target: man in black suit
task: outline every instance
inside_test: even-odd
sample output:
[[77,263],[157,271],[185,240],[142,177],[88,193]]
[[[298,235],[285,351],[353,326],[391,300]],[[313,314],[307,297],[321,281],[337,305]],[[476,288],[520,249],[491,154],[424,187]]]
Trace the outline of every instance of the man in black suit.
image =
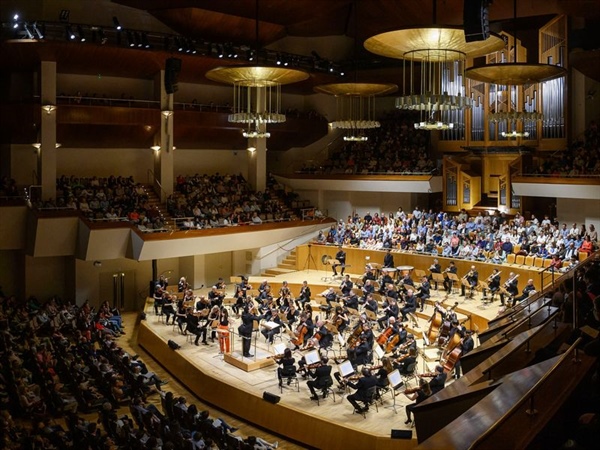
[[253,312],[249,310],[248,306],[245,306],[241,317],[242,323],[238,328],[238,332],[242,338],[243,356],[246,357],[251,357],[254,355],[250,354],[251,341],[252,339],[253,325],[254,321],[260,321],[264,316],[256,316]]
[[429,383],[432,393],[435,394],[440,391],[445,387],[445,383],[447,378],[447,374],[445,373],[443,368],[441,365],[437,365],[435,369],[435,376],[431,379]]
[[334,276],[337,276],[337,267],[341,265],[341,273],[342,277],[344,275],[346,258],[346,254],[343,249],[342,246],[339,246],[339,250],[336,254],[335,258],[338,262],[338,264],[333,264],[332,267]]
[[426,300],[430,298],[430,294],[431,286],[427,277],[425,275],[422,279],[421,284],[416,295],[419,301],[420,305],[420,311],[423,312],[425,303]]
[[[453,281],[445,275],[444,283],[443,284],[445,289],[448,294],[450,294],[452,289]],[[445,270],[445,274],[448,273],[456,274],[457,272],[457,268],[454,262],[452,260],[449,264],[449,267]]]
[[512,307],[514,307],[516,303],[524,300],[528,298],[531,294],[533,292],[536,290],[535,288],[533,279],[529,279],[525,287],[523,288],[521,296],[513,298]]
[[[328,360],[327,356],[322,356],[321,361],[321,365],[317,367],[313,370],[309,370],[308,374],[312,379],[307,382],[308,387],[312,395],[311,398],[313,400],[318,400],[318,396],[316,392],[316,389],[324,390],[325,389],[333,384],[333,380],[331,374],[332,367],[328,365]],[[327,395],[324,393],[323,398]]]
[[[476,266],[472,265],[470,270],[467,274],[466,277],[466,281],[468,285],[470,288],[470,297],[474,296],[473,295],[474,288],[477,286],[478,282],[478,272],[475,267]],[[463,283],[461,287],[461,296],[465,296],[466,294],[465,284]]]
[[[353,394],[347,396],[347,400],[352,404],[354,408],[358,413],[362,413],[368,410],[368,403],[371,399],[369,394],[376,386],[377,382],[377,378],[373,376],[368,368],[363,367],[361,371],[362,377],[355,383],[351,381],[348,382],[348,386],[357,391]],[[361,407],[358,403],[359,401],[364,403],[365,407]]]
[[353,287],[353,283],[350,279],[350,275],[346,275],[340,286],[340,290],[341,290],[343,296],[347,296],[351,291]]
[[[463,338],[460,344],[461,348],[461,357],[467,354],[474,349],[474,342],[471,330],[466,330]],[[454,378],[457,379],[462,375],[461,367],[460,358],[456,362],[454,368]]]
[[391,251],[392,250],[388,249],[384,257],[383,263],[383,267],[386,268],[395,268],[393,254],[392,256]]
[[402,316],[402,321],[407,321],[407,314],[411,313],[411,314],[416,312],[417,304],[417,300],[414,294],[412,289],[408,289],[405,298],[405,307],[401,308],[400,312]]
[[347,351],[348,358],[354,368],[369,363],[369,354],[370,348],[367,341],[367,337],[365,333],[361,333],[359,337],[359,344],[353,348],[349,348]]
[[207,326],[200,326],[199,318],[192,313],[192,309],[191,307],[187,309],[186,322],[187,326],[185,331],[196,335],[195,344],[197,347],[199,344],[198,342],[201,336],[203,338],[202,343],[208,346],[207,339]]

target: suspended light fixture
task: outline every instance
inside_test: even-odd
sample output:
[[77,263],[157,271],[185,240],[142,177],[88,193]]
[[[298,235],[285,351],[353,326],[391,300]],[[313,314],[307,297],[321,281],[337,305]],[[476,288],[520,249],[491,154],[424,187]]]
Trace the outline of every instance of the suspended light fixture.
[[359,83],[334,83],[314,87],[316,92],[332,95],[336,97],[337,120],[330,122],[331,128],[345,130],[344,140],[356,142],[364,142],[368,140],[364,130],[380,128],[380,122],[375,119],[375,97],[395,92],[398,86],[393,84]]
[[504,41],[497,35],[490,32],[490,37],[482,41],[466,42],[463,28],[436,25],[436,0],[433,0],[433,25],[428,27],[406,28],[380,34],[367,39],[364,44],[365,48],[371,52],[383,56],[403,60],[403,95],[396,100],[397,109],[420,111],[419,128],[433,130],[454,128],[454,121],[462,121],[462,114],[454,116],[452,112],[460,112],[472,106],[472,98],[465,96],[465,66],[467,58],[480,57],[504,47]]
[[393,84],[362,83],[357,81],[358,69],[356,65],[358,54],[357,50],[358,34],[358,17],[357,0],[353,2],[355,44],[353,57],[354,71],[354,82],[328,84],[317,86],[313,89],[317,92],[335,96],[336,100],[336,119],[329,124],[331,128],[344,130],[344,140],[352,142],[368,142],[368,137],[365,132],[366,130],[380,128],[380,122],[375,119],[375,97],[397,92],[397,85]]
[[212,81],[233,85],[234,93],[232,113],[228,117],[228,122],[248,125],[248,129],[243,131],[244,137],[267,138],[271,135],[266,132],[266,124],[281,123],[286,122],[286,116],[281,111],[281,86],[306,80],[309,76],[306,72],[281,66],[276,66],[259,65],[258,0],[256,0],[256,65],[233,66],[227,67],[218,67],[207,72],[205,76]]

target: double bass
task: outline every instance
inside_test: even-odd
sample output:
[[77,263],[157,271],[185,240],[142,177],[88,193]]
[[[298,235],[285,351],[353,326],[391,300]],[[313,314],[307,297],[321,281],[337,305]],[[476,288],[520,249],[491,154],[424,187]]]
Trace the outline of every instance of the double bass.
[[444,369],[444,372],[448,373],[452,371],[455,365],[460,358],[462,353],[462,345],[463,339],[460,339],[459,343],[451,350],[443,360],[443,364],[441,364]]
[[440,328],[437,343],[438,346],[441,346],[445,344],[448,338],[450,332],[452,328],[452,317],[455,317],[454,310],[458,305],[457,301],[447,312],[445,316],[441,327]]
[[430,325],[427,333],[424,337],[427,345],[430,345],[436,341],[439,331],[439,329],[443,321],[443,314],[438,308],[436,304],[432,317],[429,319]]

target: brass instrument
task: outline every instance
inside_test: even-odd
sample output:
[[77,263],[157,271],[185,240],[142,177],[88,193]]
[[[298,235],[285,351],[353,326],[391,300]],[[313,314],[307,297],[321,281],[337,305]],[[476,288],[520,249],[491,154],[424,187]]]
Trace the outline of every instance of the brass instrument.
[[519,276],[519,274],[517,274],[507,280],[502,286],[505,289],[507,289],[513,281],[517,279]]
[[493,278],[497,276],[499,277],[502,272],[503,271],[500,271],[496,273],[492,273],[486,280],[486,283],[490,283],[493,279]]

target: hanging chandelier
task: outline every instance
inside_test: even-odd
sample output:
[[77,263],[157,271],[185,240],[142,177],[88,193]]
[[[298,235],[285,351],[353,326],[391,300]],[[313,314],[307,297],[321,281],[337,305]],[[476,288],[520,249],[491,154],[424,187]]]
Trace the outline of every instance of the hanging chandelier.
[[215,68],[207,72],[204,76],[213,81],[233,85],[234,91],[232,113],[227,117],[230,123],[244,124],[248,127],[242,131],[244,138],[269,138],[271,134],[266,131],[266,125],[286,122],[286,116],[281,111],[281,86],[306,80],[310,76],[305,71],[284,67],[259,64],[259,0],[256,0],[256,18],[255,23],[256,45],[255,51],[256,59],[255,65],[220,67]]
[[270,134],[262,130],[266,124],[274,124],[286,122],[286,116],[281,111],[281,86],[302,81],[308,79],[308,74],[301,70],[281,67],[259,66],[232,66],[230,67],[216,67],[205,74],[207,78],[214,81],[233,85],[234,91],[232,113],[227,117],[230,123],[246,124],[249,129],[243,132],[245,138],[247,133],[251,137],[269,138]]
[[472,107],[472,98],[465,96],[465,69],[466,59],[481,56],[503,47],[503,40],[493,33],[485,41],[466,42],[463,29],[451,27],[439,27],[435,26],[402,29],[380,34],[367,39],[364,44],[365,48],[371,52],[379,55],[403,60],[403,95],[396,100],[396,107],[400,109],[419,111],[422,119],[414,127],[426,130],[445,130],[454,128],[453,112],[465,110]]
[[398,86],[393,84],[359,83],[335,83],[317,86],[313,89],[317,92],[335,96],[336,100],[337,120],[330,122],[330,127],[334,129],[340,129],[345,131],[344,140],[354,142],[364,142],[368,140],[365,131],[371,129],[375,129],[380,127],[380,122],[375,119],[375,97],[395,92]]

